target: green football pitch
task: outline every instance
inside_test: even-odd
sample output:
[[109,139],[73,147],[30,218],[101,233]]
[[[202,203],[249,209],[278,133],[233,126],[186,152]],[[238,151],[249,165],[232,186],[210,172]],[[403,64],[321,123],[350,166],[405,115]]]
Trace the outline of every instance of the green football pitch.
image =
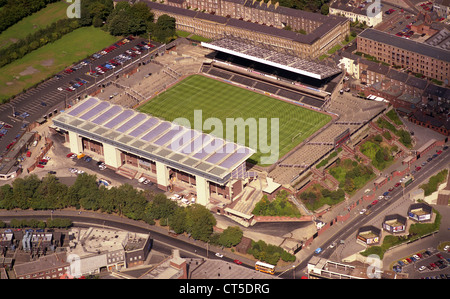
[[[176,118],[183,118],[188,120],[191,128],[198,129],[199,118],[200,112],[202,117],[201,123],[203,132],[212,134],[225,139],[242,144],[242,135],[238,135],[236,126],[232,128],[234,136],[230,134],[230,126],[227,127],[227,118],[235,120],[241,118],[248,124],[245,128],[245,145],[252,148],[257,152],[250,158],[251,162],[265,166],[270,165],[262,162],[261,157],[268,156],[270,152],[261,145],[269,146],[278,144],[278,160],[306,138],[331,121],[330,116],[258,93],[200,75],[191,75],[138,108],[139,111],[173,122]],[[222,125],[222,129],[211,126],[210,130],[206,129],[212,118],[220,119]],[[267,123],[267,130],[263,130],[260,125]],[[278,130],[276,124],[276,120],[271,119],[278,119]],[[272,137],[277,139],[272,143]],[[253,137],[258,139],[256,144]]]

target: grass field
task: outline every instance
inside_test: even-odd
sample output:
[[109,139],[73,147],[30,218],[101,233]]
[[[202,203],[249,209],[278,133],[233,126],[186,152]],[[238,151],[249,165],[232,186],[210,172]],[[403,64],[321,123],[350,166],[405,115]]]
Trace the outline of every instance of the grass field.
[[113,37],[108,33],[98,28],[90,27],[83,27],[65,35],[54,43],[48,44],[5,66],[0,69],[0,100],[10,97],[28,88],[46,78],[62,70],[73,63],[85,58],[111,44],[115,43],[121,37]]
[[41,10],[23,19],[17,23],[7,29],[0,34],[0,48],[9,45],[19,39],[24,38],[29,34],[33,33],[40,29],[44,28],[56,21],[67,17],[66,12],[68,5],[65,1],[59,1],[61,2],[51,3]]
[[259,125],[259,119],[267,118],[268,129],[264,135],[262,129],[256,132],[246,129],[245,145],[253,148],[257,151],[250,159],[259,165],[262,157],[269,155],[260,151],[260,147],[254,148],[249,141],[256,133],[259,143],[261,136],[266,135],[267,141],[261,144],[272,145],[272,125],[271,118],[277,118],[279,123],[279,130],[274,130],[274,137],[278,137],[279,151],[279,159],[306,138],[326,124],[331,120],[330,116],[273,98],[242,88],[199,75],[193,75],[185,79],[140,107],[140,111],[171,121],[180,117],[187,118],[194,129],[194,110],[202,110],[202,124],[206,125],[205,120],[212,117],[220,119],[223,125],[223,131],[221,136],[214,127],[210,130],[202,130],[207,133],[211,133],[237,143],[237,132],[234,133],[234,141],[227,137],[226,118],[242,118],[246,120],[254,118]]

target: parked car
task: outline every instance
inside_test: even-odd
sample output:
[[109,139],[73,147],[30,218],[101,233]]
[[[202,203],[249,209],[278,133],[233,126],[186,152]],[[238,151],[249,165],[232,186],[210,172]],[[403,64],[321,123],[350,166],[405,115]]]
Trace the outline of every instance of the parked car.
[[223,255],[219,253],[216,253],[215,255],[220,258],[223,258]]

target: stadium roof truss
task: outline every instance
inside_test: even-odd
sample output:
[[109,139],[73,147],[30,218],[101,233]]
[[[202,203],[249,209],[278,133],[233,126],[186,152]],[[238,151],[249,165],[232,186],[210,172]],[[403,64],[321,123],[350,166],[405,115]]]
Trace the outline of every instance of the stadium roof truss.
[[233,171],[255,153],[253,149],[186,127],[173,123],[117,105],[91,97],[78,103],[63,113],[54,117],[53,121],[55,126],[65,130],[74,132],[84,137],[110,145],[124,151],[156,162],[160,162],[168,166],[194,175],[198,175],[208,180],[222,185],[230,179]]
[[201,45],[207,48],[226,53],[254,61],[289,71],[306,76],[321,80],[340,73],[341,69],[328,66],[304,59],[285,53],[265,48],[265,46],[253,44],[235,37],[227,37],[207,43],[202,41]]

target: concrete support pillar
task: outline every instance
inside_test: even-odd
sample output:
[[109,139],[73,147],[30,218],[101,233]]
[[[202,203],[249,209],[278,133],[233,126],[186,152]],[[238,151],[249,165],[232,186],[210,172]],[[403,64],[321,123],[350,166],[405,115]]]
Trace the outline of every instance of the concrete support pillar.
[[83,151],[82,140],[80,135],[76,133],[69,131],[69,139],[70,151],[73,153],[78,155],[79,154]]
[[119,150],[113,146],[108,144],[103,144],[103,148],[104,154],[105,164],[116,169],[118,169],[122,164],[122,162],[120,156],[120,150]]
[[156,162],[156,167],[157,183],[159,188],[164,190],[168,190],[167,189],[169,185],[169,168],[164,164],[160,162]]
[[196,176],[196,190],[197,196],[196,203],[206,206],[208,204],[209,200],[209,185],[208,181],[204,178],[200,176]]

